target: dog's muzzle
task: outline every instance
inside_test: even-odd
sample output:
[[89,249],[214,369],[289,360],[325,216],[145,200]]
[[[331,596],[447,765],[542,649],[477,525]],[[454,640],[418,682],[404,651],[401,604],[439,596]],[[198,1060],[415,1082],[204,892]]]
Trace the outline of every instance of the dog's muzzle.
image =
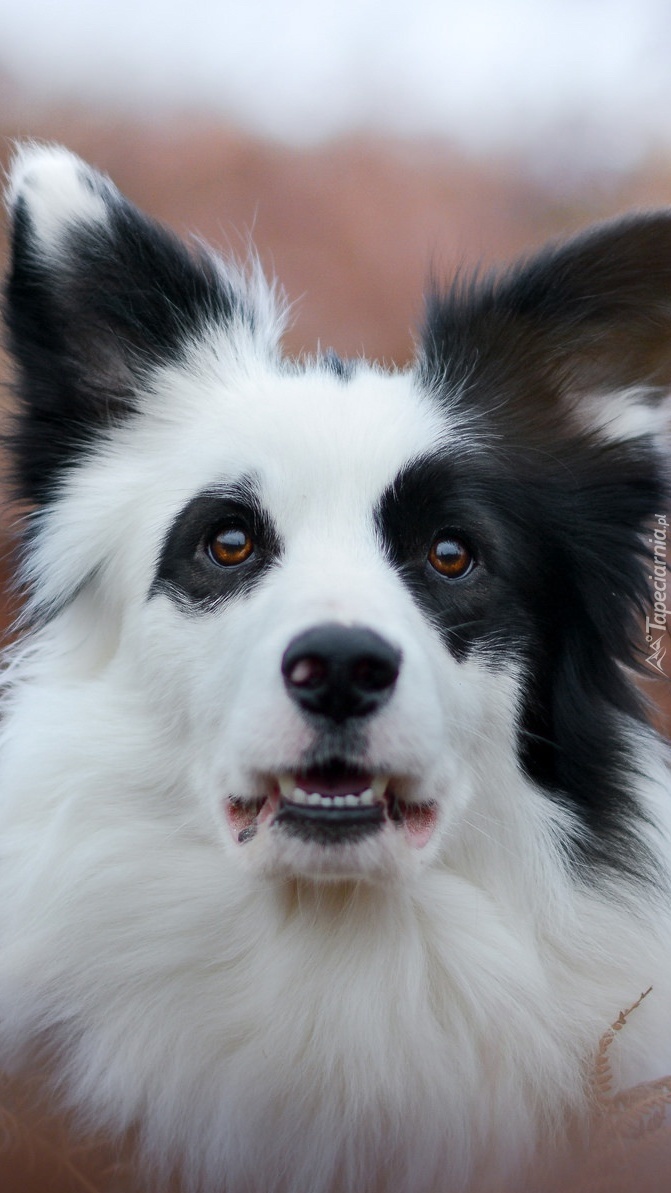
[[[399,781],[389,775],[362,769],[343,756],[331,756],[328,761],[262,777],[263,794],[254,799],[228,797],[227,816],[233,835],[241,845],[254,838],[262,825],[305,842],[331,848],[356,843],[390,826],[404,830],[410,844],[421,847],[429,838],[436,823],[436,805],[416,802],[399,791]],[[281,670],[287,694],[325,739],[378,713],[392,696],[400,673],[402,653],[379,634],[364,626],[345,626],[335,623],[325,623],[306,630],[291,641],[282,658]]]

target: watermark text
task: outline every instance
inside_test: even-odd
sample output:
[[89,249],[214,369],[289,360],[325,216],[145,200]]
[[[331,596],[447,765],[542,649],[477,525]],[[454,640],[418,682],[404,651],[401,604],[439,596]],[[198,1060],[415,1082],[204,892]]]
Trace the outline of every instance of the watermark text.
[[646,663],[662,675],[666,674],[662,666],[666,651],[665,638],[667,630],[667,619],[671,614],[667,607],[667,539],[668,525],[666,515],[655,515],[655,526],[650,540],[653,550],[653,574],[649,576],[653,586],[653,605],[652,616],[646,616],[646,642],[651,652],[646,659]]

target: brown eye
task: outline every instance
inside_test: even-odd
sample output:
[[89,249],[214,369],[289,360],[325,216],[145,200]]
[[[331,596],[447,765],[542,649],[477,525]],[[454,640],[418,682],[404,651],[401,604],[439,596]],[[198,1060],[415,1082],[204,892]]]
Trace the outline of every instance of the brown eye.
[[452,579],[458,579],[468,574],[476,562],[471,552],[460,539],[446,535],[438,535],[434,541],[428,555],[429,564],[442,576]]
[[229,526],[219,530],[207,541],[207,551],[212,561],[221,567],[234,566],[245,562],[254,551],[254,543],[248,531],[243,526]]

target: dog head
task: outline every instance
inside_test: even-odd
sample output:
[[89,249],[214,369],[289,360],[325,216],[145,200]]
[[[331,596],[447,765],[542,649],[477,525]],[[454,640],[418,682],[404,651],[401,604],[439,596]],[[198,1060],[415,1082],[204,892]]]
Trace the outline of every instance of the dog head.
[[414,368],[394,373],[328,356],[294,362],[281,357],[282,303],[254,265],[241,273],[201,248],[192,251],[138,211],[103,177],[63,150],[33,148],[16,157],[9,193],[14,245],[6,312],[21,401],[14,443],[18,492],[32,507],[24,575],[31,592],[28,612],[50,644],[44,663],[51,679],[83,692],[82,717],[103,691],[119,711],[118,740],[143,732],[138,788],[162,797],[168,813],[221,843],[222,863],[272,875],[376,881],[439,864],[504,822],[542,816],[559,831],[576,866],[640,868],[633,761],[622,725],[643,716],[622,664],[632,663],[636,611],[648,601],[647,525],[665,510],[664,467],[658,445],[671,369],[671,220],[667,212],[614,223],[540,255],[503,277],[457,287],[430,302],[422,350]]

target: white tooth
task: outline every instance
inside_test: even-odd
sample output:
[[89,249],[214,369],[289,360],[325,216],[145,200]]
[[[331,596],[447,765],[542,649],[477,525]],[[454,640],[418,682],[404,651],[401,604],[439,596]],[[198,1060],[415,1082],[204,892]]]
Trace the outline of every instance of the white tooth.
[[322,804],[322,796],[318,793],[313,793],[307,796],[307,804],[314,806]]
[[373,789],[369,788],[361,793],[358,798],[358,802],[365,806],[372,805],[375,801],[375,797]]
[[307,793],[302,789],[295,787],[292,793],[291,798],[292,802],[299,804],[305,804],[307,801]]
[[295,782],[292,776],[288,774],[277,775],[277,781],[282,797],[288,800],[292,800],[295,786]]
[[335,796],[332,801],[334,806],[339,807],[345,807],[346,797],[342,796]]
[[332,798],[327,796],[322,795],[320,798],[320,802],[321,806],[326,807],[332,807]]
[[371,786],[371,790],[375,800],[380,801],[384,796],[387,787],[389,783],[389,776],[378,776],[373,779]]
[[359,804],[361,797],[358,797],[353,794],[349,794],[344,797],[345,806],[352,807],[356,806]]

